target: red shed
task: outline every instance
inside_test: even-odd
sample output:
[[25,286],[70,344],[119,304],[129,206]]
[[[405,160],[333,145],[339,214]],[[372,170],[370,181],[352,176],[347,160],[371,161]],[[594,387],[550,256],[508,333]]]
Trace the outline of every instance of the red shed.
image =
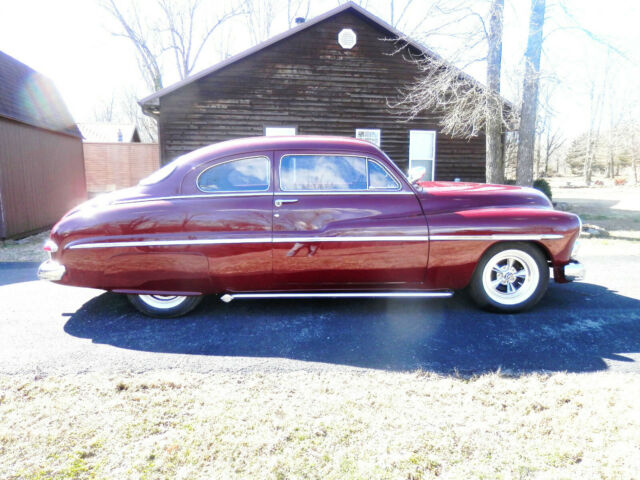
[[0,51],[0,238],[16,237],[43,229],[55,223],[66,211],[86,198],[85,175],[81,134],[57,90],[50,80],[29,67]]

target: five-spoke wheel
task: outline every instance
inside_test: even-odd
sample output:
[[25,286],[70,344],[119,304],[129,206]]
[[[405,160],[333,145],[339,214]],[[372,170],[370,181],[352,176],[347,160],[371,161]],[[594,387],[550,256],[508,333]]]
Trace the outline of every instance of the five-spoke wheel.
[[497,244],[487,251],[477,266],[470,285],[471,296],[480,306],[496,310],[513,312],[523,310],[531,307],[538,302],[546,290],[549,277],[549,269],[546,258],[539,248],[533,245],[525,243],[511,243],[509,244]]

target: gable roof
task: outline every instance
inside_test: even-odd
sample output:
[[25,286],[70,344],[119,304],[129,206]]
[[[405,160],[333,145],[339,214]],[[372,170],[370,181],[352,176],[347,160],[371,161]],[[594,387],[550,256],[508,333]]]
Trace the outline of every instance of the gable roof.
[[73,136],[80,137],[80,133],[72,117],[55,86],[51,80],[10,56],[0,51],[0,117],[4,117],[33,126]]
[[140,138],[135,124],[122,124],[103,122],[95,122],[93,123],[79,123],[78,126],[85,142],[105,143],[132,142],[140,142]]
[[[182,80],[164,88],[142,99],[138,102],[144,113],[153,115],[159,104],[159,99],[168,94],[194,82],[199,79],[214,73],[266,48],[290,37],[336,15],[350,10],[359,14],[389,33],[391,38],[399,39],[408,46],[417,50],[423,55],[442,61],[442,57],[419,42],[411,39],[386,22],[352,1],[349,1],[337,7],[290,29],[210,67]],[[456,68],[462,77],[484,89],[486,87],[470,75]]]

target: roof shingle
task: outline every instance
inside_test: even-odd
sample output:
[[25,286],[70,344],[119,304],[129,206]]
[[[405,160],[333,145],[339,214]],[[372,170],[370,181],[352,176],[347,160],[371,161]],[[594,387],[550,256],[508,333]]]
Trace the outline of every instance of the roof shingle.
[[10,56],[0,51],[0,116],[41,128],[74,136],[81,137],[80,132],[59,93],[51,80]]

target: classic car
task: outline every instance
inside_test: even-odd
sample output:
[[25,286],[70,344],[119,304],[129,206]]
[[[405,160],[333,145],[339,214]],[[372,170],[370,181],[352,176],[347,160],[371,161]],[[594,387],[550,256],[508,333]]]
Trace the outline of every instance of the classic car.
[[226,302],[239,298],[360,297],[450,297],[454,291],[466,288],[480,307],[513,313],[534,306],[546,292],[551,270],[556,283],[582,278],[585,268],[571,256],[582,225],[577,215],[555,210],[547,197],[537,190],[514,186],[435,181],[431,182],[410,181],[386,154],[371,143],[351,138],[297,136],[293,137],[259,137],[227,141],[193,151],[160,168],[136,186],[93,199],[68,212],[54,227],[45,246],[51,257],[39,269],[39,278],[67,285],[97,288],[126,294],[133,305],[144,314],[169,318],[190,312],[205,294],[217,294]]

